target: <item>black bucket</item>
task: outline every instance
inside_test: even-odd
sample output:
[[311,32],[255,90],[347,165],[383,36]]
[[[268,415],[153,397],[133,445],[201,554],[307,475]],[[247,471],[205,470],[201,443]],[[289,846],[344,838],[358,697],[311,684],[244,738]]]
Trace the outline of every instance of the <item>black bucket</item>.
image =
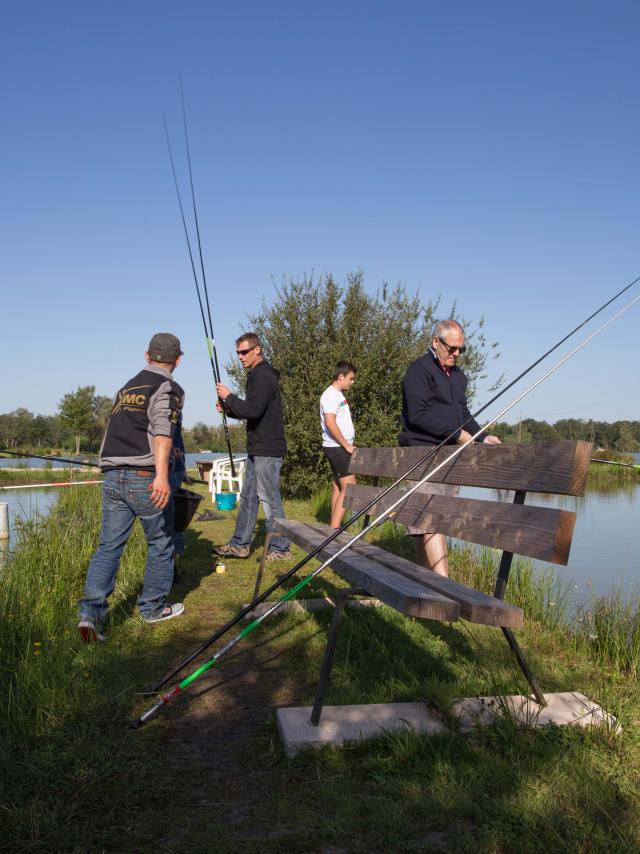
[[192,520],[194,515],[203,496],[189,490],[182,488],[176,489],[173,495],[175,514],[174,528],[176,532],[184,532],[187,528]]

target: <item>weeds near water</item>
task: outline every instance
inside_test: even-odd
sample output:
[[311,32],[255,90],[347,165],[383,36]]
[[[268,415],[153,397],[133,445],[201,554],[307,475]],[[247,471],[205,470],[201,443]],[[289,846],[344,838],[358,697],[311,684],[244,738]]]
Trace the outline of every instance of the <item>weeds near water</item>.
[[617,671],[637,679],[640,668],[640,612],[637,601],[625,598],[618,587],[611,595],[595,597],[586,604],[580,607],[576,616],[573,637],[576,644],[587,649],[590,655],[602,664],[610,665]]
[[[17,520],[15,548],[0,573],[0,668],[4,688],[0,696],[0,725],[6,733],[0,751],[10,754],[13,747],[41,734],[75,704],[83,679],[75,659],[80,642],[76,629],[76,606],[82,591],[88,562],[97,544],[100,522],[100,492],[70,492],[63,495],[48,517],[35,516],[29,520]],[[131,564],[143,566],[140,556],[145,541],[138,530],[133,538],[118,579],[114,600],[122,600],[137,582]]]
[[[593,660],[611,667],[636,679],[640,670],[640,612],[637,598],[625,598],[620,590],[616,590],[609,596],[595,598],[580,608],[577,615],[572,614],[571,581],[558,576],[553,569],[537,566],[532,560],[515,555],[513,560],[506,597],[508,601],[523,609],[527,618],[536,621],[549,628],[562,631],[575,644],[586,650]],[[491,595],[494,591],[501,552],[493,549],[450,545],[449,560],[451,577],[468,586]],[[386,520],[367,537],[382,547],[411,560],[415,558],[412,545],[404,527]],[[322,508],[322,495],[315,506]]]

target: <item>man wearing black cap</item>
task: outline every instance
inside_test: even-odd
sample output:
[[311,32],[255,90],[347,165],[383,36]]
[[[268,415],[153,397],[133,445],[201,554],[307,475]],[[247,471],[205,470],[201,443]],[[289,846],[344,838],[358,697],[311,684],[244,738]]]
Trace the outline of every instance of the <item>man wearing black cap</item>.
[[137,603],[144,621],[152,623],[168,620],[184,612],[183,603],[167,604],[166,598],[173,581],[173,517],[169,477],[173,452],[173,437],[184,402],[184,391],[173,379],[172,375],[182,356],[179,340],[169,332],[154,335],[145,354],[147,366],[121,388],[114,397],[112,410],[100,451],[99,462],[104,474],[102,509],[102,526],[99,546],[89,565],[83,598],[79,604],[79,629],[84,641],[105,640],[103,628],[107,612],[107,599],[113,590],[121,556],[137,516],[141,521],[148,547],[144,584]]

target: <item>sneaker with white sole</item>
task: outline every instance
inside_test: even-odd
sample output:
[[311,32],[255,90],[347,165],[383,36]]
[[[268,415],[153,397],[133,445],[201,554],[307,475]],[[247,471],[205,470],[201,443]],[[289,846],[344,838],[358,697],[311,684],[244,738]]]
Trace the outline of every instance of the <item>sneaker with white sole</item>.
[[250,547],[236,546],[229,544],[225,544],[223,545],[214,547],[213,552],[220,556],[238,558],[244,559],[249,557],[250,551]]
[[265,558],[266,561],[287,560],[292,560],[294,556],[290,549],[283,551],[272,551],[267,554]]
[[183,603],[166,604],[162,610],[148,618],[145,621],[149,623],[154,623],[168,620],[181,615],[184,611],[184,607]]
[[95,623],[89,620],[81,620],[78,625],[78,628],[85,643],[90,643],[98,641],[102,642],[106,641],[106,635],[99,630]]

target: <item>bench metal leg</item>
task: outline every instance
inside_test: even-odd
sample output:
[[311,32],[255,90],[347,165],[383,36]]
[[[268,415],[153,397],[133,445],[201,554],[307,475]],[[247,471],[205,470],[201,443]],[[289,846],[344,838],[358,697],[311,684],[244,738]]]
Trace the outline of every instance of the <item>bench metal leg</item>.
[[339,589],[335,599],[335,608],[329,633],[323,662],[311,716],[311,722],[313,726],[318,726],[324,702],[324,698],[328,684],[333,662],[342,615],[348,597],[354,595],[363,595],[367,592],[358,588]]
[[272,536],[274,536],[274,532],[268,532],[265,539],[264,546],[264,550],[261,558],[255,586],[253,596],[253,602],[258,597],[259,593],[264,569],[264,565]]
[[537,681],[533,675],[530,669],[523,653],[517,642],[513,633],[509,628],[503,627],[501,628],[513,652],[524,675],[527,680],[538,703],[541,707],[545,707],[547,703]]
[[[524,655],[515,638],[510,628],[502,627],[503,632],[532,691],[539,705],[544,708],[547,704],[537,681],[531,671]],[[493,597],[503,600],[510,574],[513,557],[511,552],[503,551],[500,564]],[[526,491],[516,490],[513,504],[523,505],[526,497]]]

